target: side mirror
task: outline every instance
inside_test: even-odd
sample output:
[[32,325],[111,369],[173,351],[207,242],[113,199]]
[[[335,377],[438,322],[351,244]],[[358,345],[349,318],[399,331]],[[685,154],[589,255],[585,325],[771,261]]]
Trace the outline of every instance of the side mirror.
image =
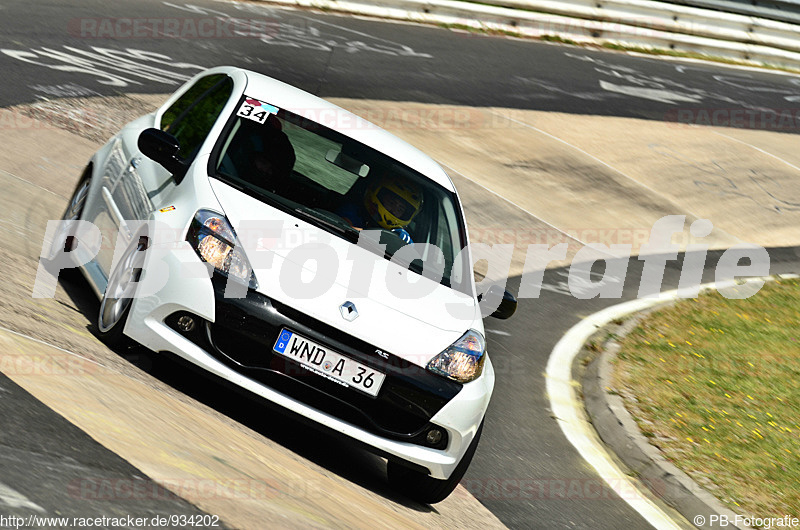
[[[500,302],[497,308],[490,316],[495,318],[504,320],[510,318],[516,312],[518,304],[517,300],[509,291],[505,290],[503,291],[501,287],[497,285],[492,285],[485,294],[486,297],[490,299],[496,299],[500,298]],[[478,295],[478,301],[482,301],[483,295]]]
[[148,128],[141,133],[138,139],[138,148],[144,155],[156,162],[172,173],[178,184],[183,178],[188,168],[187,164],[183,160],[178,154],[180,147],[178,140],[172,135],[159,129],[153,128]]

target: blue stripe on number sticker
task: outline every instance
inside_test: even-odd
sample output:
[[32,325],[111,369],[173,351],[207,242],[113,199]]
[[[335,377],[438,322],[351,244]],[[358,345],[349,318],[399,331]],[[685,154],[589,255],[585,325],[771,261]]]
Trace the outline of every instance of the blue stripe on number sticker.
[[285,353],[286,348],[294,333],[287,331],[282,331],[280,336],[274,348],[274,350],[281,353]]

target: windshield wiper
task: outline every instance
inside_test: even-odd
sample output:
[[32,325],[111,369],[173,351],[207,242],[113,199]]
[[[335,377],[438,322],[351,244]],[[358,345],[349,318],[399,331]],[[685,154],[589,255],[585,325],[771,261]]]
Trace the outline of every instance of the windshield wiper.
[[344,225],[340,224],[321,216],[314,210],[302,206],[294,209],[294,212],[306,220],[313,224],[320,225],[324,228],[328,229],[333,232],[344,236],[349,242],[357,243],[358,239],[358,231],[350,227],[345,227]]

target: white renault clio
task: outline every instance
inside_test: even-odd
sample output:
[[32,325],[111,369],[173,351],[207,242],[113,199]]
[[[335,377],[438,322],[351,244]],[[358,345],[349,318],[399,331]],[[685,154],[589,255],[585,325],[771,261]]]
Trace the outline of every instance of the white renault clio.
[[[64,258],[79,266],[102,301],[98,321],[99,336],[108,342],[132,339],[153,351],[172,353],[325,429],[346,436],[388,460],[388,478],[394,487],[419,502],[436,503],[449,495],[463,476],[475,451],[494,382],[494,372],[487,354],[479,299],[476,295],[463,212],[452,181],[432,159],[387,132],[324,100],[268,77],[228,66],[205,70],[177,91],[160,109],[129,124],[92,157],[63,218],[84,222],[62,223],[49,264]],[[498,318],[508,318],[517,306],[511,294],[490,290]],[[92,224],[92,230],[76,231],[74,226]]]

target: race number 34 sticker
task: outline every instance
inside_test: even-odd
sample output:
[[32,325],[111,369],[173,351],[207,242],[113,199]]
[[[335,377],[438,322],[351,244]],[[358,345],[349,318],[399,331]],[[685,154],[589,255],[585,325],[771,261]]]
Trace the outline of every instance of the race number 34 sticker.
[[252,98],[246,98],[238,110],[237,115],[257,122],[263,124],[270,114],[277,114],[278,108],[268,104]]

